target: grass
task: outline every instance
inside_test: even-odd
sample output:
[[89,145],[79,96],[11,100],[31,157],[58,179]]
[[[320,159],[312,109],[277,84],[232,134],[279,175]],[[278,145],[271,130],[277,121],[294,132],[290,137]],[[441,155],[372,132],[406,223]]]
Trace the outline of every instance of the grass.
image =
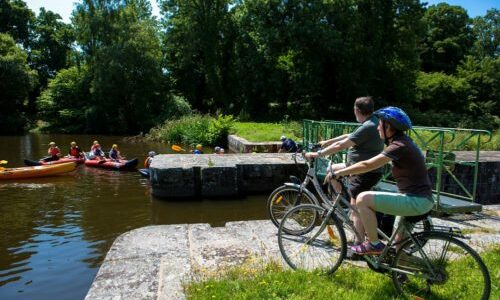
[[288,138],[291,138],[296,141],[302,141],[302,126],[301,122],[291,121],[293,122],[271,123],[241,122],[234,122],[234,128],[233,133],[249,141],[254,142],[263,142],[272,141],[279,142],[282,135],[284,135]]
[[[391,279],[387,276],[376,273],[368,269],[345,265],[331,276],[301,271],[282,270],[279,264],[272,263],[264,266],[260,271],[242,266],[227,270],[227,274],[214,278],[209,278],[199,282],[191,283],[185,286],[187,298],[192,300],[207,299],[292,299],[296,300],[327,299],[398,299]],[[500,248],[498,244],[487,251],[482,253],[481,256],[488,267],[491,278],[491,299],[500,299]],[[455,272],[462,274],[467,274],[467,263],[456,264]],[[448,292],[451,300],[456,292],[452,286]],[[466,294],[460,294],[460,299],[474,299]]]

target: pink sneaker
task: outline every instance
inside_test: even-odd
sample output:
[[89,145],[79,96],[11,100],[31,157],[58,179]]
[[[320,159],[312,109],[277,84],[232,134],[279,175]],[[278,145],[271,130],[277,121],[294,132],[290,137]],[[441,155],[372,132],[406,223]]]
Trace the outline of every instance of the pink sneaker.
[[380,243],[375,246],[374,246],[368,241],[366,241],[359,245],[357,245],[351,246],[351,250],[355,253],[359,255],[377,255],[382,253],[385,247],[384,243]]

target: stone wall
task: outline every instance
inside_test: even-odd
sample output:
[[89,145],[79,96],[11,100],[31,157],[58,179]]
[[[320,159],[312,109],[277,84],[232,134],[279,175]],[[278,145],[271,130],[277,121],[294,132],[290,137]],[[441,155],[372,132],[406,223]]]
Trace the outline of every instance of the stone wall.
[[159,198],[192,198],[200,196],[207,197],[220,197],[242,195],[249,193],[269,192],[289,180],[289,175],[304,177],[305,169],[303,162],[295,164],[292,154],[277,154],[256,153],[254,154],[229,154],[219,155],[213,154],[193,155],[189,154],[181,155],[156,155],[151,165],[151,174],[152,194]]
[[243,138],[235,135],[228,135],[228,147],[230,152],[235,153],[250,153],[254,152],[259,153],[277,153],[281,146],[282,142],[250,142]]

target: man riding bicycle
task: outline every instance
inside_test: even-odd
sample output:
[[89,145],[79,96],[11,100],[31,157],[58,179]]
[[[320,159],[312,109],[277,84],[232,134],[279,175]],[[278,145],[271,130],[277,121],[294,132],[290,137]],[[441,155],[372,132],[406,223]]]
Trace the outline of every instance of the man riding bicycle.
[[[354,113],[357,121],[363,124],[350,134],[345,134],[329,140],[320,142],[322,149],[317,152],[311,152],[304,154],[307,159],[332,155],[342,150],[349,148],[347,159],[347,166],[372,158],[381,153],[384,146],[383,140],[380,139],[377,129],[378,119],[373,113],[374,109],[374,100],[370,97],[360,97],[355,100],[354,107]],[[362,192],[371,190],[374,185],[381,179],[383,170],[380,168],[362,174],[351,176],[348,191],[351,198],[351,205],[355,205],[357,196]],[[325,179],[325,183],[331,180],[331,182],[337,192],[341,191],[340,185],[336,180],[332,180],[331,172],[346,168],[346,164],[342,163],[332,164]],[[363,226],[359,218],[356,214],[352,214],[352,220],[361,236],[363,236],[364,231]],[[363,241],[354,241],[355,244],[359,244]]]
[[376,211],[398,216],[394,226],[397,227],[402,216],[416,216],[428,213],[433,207],[432,191],[423,154],[410,138],[403,132],[412,128],[411,120],[404,111],[396,107],[385,107],[373,113],[380,118],[377,127],[380,138],[384,140],[387,146],[383,152],[370,159],[358,162],[345,168],[334,171],[334,177],[362,174],[378,169],[392,161],[392,174],[395,180],[399,193],[367,191],[360,193],[356,198],[356,205],[360,215],[361,221],[368,239],[360,245],[355,245],[350,248],[359,255],[368,254],[380,254],[386,246],[378,240]]

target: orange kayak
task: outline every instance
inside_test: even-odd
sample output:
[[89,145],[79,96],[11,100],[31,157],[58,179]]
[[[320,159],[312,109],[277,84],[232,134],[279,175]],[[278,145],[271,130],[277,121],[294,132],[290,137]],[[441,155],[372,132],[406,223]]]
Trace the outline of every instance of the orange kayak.
[[6,168],[0,171],[0,180],[5,179],[23,179],[30,178],[51,176],[65,173],[70,172],[76,169],[77,164],[74,162],[70,162],[66,163],[53,165],[47,165],[26,167],[14,168]]

